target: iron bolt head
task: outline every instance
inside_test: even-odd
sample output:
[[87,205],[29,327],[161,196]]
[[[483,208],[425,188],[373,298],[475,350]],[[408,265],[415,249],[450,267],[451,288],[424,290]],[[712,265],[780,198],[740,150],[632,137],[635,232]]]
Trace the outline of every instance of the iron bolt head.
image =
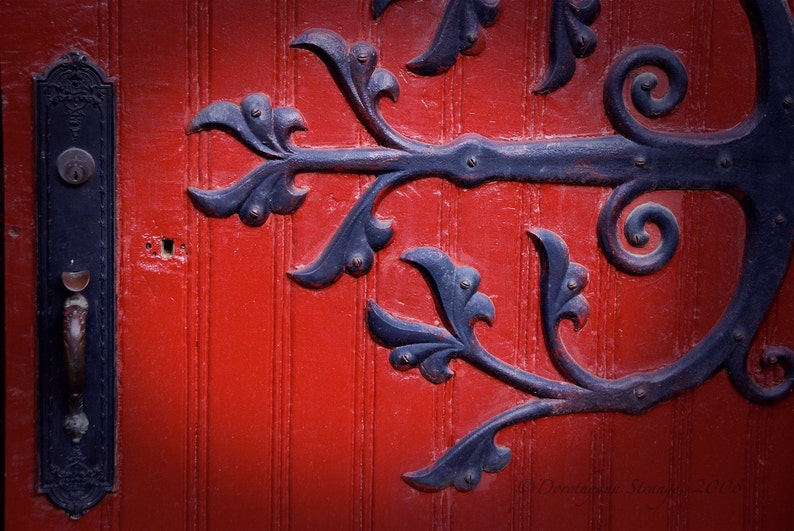
[[460,287],[465,290],[469,289],[471,286],[471,284],[469,280],[468,280],[465,279],[460,282]]
[[351,263],[353,267],[357,268],[361,268],[363,264],[363,259],[362,257],[357,255],[352,258]]
[[794,103],[794,99],[790,96],[788,96],[783,99],[782,104],[783,108],[788,109],[790,109]]
[[643,387],[638,387],[634,389],[634,394],[636,398],[641,400],[645,398],[647,393],[646,389]]
[[741,342],[745,339],[745,335],[744,334],[741,330],[737,330],[736,332],[735,330],[733,337],[736,342]]
[[569,280],[567,283],[567,288],[572,291],[576,289],[578,287],[578,283],[574,280]]
[[262,113],[261,109],[257,108],[253,108],[250,113],[252,117],[256,118],[260,117]]
[[357,59],[359,63],[363,64],[367,62],[369,57],[368,56],[367,54],[362,52],[357,55]]
[[252,208],[249,212],[249,216],[254,219],[258,219],[261,215],[261,211],[260,210],[256,208]]
[[477,34],[475,33],[469,33],[468,35],[467,33],[466,40],[470,43],[475,43],[477,40]]
[[645,166],[646,162],[646,161],[644,157],[639,157],[635,158],[634,163],[636,167],[641,168]]
[[719,164],[722,168],[726,169],[731,167],[732,163],[730,158],[726,156],[720,159]]
[[472,156],[470,156],[467,160],[466,164],[467,164],[468,167],[473,168],[477,165],[477,161],[476,157]]
[[773,220],[776,225],[783,225],[785,222],[785,218],[782,214],[778,214]]

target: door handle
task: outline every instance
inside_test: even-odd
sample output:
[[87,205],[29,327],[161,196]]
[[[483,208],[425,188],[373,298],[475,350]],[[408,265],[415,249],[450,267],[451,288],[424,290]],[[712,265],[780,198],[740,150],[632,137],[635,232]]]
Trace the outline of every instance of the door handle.
[[87,431],[90,423],[83,409],[84,398],[85,368],[86,323],[88,315],[89,304],[82,292],[87,286],[90,280],[90,273],[85,270],[78,272],[64,272],[61,276],[63,284],[72,294],[68,296],[64,304],[63,338],[67,388],[68,413],[64,422],[64,429],[74,444],[79,443]]
[[54,504],[76,519],[83,515],[113,489],[115,472],[116,387],[115,202],[115,85],[82,53],[72,52],[50,66],[35,82],[37,162],[37,281],[39,409],[38,414],[39,487]]

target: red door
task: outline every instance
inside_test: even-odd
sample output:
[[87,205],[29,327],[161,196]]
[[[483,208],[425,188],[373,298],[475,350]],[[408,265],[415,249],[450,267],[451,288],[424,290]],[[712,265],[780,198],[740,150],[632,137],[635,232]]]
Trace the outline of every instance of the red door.
[[[5,524],[7,529],[447,529],[786,529],[792,519],[794,400],[757,391],[791,384],[785,372],[793,345],[794,279],[786,270],[792,246],[790,157],[787,76],[775,76],[794,50],[757,44],[791,42],[788,8],[780,0],[614,1],[591,1],[512,1],[478,0],[441,2],[208,0],[100,2],[0,1],[5,271]],[[39,492],[36,313],[36,234],[33,77],[73,49],[84,52],[116,81],[117,93],[117,421],[115,488],[76,522]],[[632,118],[651,140],[621,118],[604,93],[626,55],[641,45],[663,45],[687,71],[686,95],[675,111],[659,120]],[[649,248],[663,247],[670,236],[657,228],[673,217],[680,238],[673,254],[642,274],[612,257],[604,218],[622,227],[635,204],[654,202]],[[760,266],[751,250],[759,240],[771,242]],[[222,190],[241,182],[226,198],[186,190]],[[694,133],[696,147],[675,151],[682,136]],[[758,124],[771,128],[759,138],[741,135]],[[779,354],[778,363],[760,363],[763,353]],[[200,133],[185,133],[197,115]],[[558,242],[568,244],[571,268]],[[660,98],[670,83],[661,75]],[[405,65],[429,50],[424,62]]]

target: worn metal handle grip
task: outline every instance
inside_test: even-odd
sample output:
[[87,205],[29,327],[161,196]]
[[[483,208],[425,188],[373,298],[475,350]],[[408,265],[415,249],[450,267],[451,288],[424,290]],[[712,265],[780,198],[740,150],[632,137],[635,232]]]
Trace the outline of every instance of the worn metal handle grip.
[[84,398],[86,326],[89,306],[88,302],[82,292],[87,286],[90,280],[90,273],[86,271],[62,273],[61,278],[64,285],[72,293],[66,300],[64,304],[63,339],[64,349],[64,359],[66,370],[68,401],[69,411],[64,422],[64,429],[74,444],[78,444],[89,428],[89,421],[83,409]]

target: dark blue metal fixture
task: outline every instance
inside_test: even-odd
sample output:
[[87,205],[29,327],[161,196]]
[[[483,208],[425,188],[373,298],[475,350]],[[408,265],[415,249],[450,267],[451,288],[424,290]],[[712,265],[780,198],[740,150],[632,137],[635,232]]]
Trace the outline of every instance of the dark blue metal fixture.
[[[541,263],[541,316],[546,347],[562,379],[549,380],[502,362],[480,345],[471,325],[494,318],[492,301],[477,291],[480,275],[472,268],[455,266],[442,251],[427,248],[410,250],[402,258],[421,270],[436,299],[443,328],[401,320],[370,300],[367,319],[373,338],[392,350],[390,361],[399,370],[419,369],[425,378],[437,385],[452,377],[448,363],[454,357],[535,398],[488,421],[458,442],[431,467],[403,476],[410,485],[422,490],[473,489],[484,472],[496,472],[508,465],[510,450],[495,446],[494,435],[507,426],[547,416],[599,411],[639,414],[680,393],[697,387],[724,368],[736,389],[748,399],[765,405],[786,398],[794,386],[794,351],[782,346],[767,348],[762,361],[782,367],[784,376],[778,385],[763,388],[747,373],[747,351],[785,276],[792,255],[794,207],[794,29],[785,0],[746,0],[743,5],[752,29],[757,67],[757,96],[751,116],[737,127],[716,133],[672,134],[653,130],[633,117],[633,110],[650,119],[673,113],[687,91],[687,73],[675,53],[661,46],[643,46],[627,50],[608,71],[603,90],[604,109],[617,135],[594,138],[528,142],[499,142],[469,133],[440,146],[402,136],[383,119],[377,103],[384,96],[397,101],[398,82],[390,72],[376,67],[377,53],[369,43],[347,44],[341,37],[327,30],[308,30],[291,44],[321,57],[353,111],[380,147],[319,149],[297,147],[289,141],[291,132],[305,127],[300,113],[292,108],[272,108],[265,94],[251,94],[239,105],[218,102],[198,113],[190,130],[225,129],[267,161],[229,188],[211,191],[190,188],[189,193],[196,207],[208,216],[227,217],[236,213],[246,225],[261,226],[271,212],[288,215],[299,208],[306,192],[293,187],[294,176],[305,171],[376,175],[375,180],[356,203],[322,253],[309,265],[289,274],[294,281],[305,287],[324,288],[346,273],[357,277],[370,271],[375,253],[390,242],[392,229],[373,215],[378,201],[396,187],[421,178],[439,177],[465,189],[496,181],[610,187],[612,191],[600,214],[596,229],[600,247],[611,265],[631,275],[647,275],[662,269],[676,252],[680,228],[671,210],[649,201],[628,212],[623,227],[627,244],[638,249],[648,244],[647,223],[657,226],[662,240],[652,252],[638,255],[627,248],[618,234],[619,219],[630,204],[647,193],[660,190],[712,190],[734,196],[745,215],[746,231],[744,258],[736,291],[717,325],[689,353],[662,369],[611,380],[597,377],[575,362],[560,339],[557,326],[567,318],[578,329],[586,323],[589,307],[582,293],[589,277],[585,268],[569,261],[567,246],[556,234],[540,228],[529,231]],[[549,93],[572,79],[576,57],[586,57],[595,47],[595,36],[588,27],[599,13],[598,1],[557,0],[553,5],[550,66],[536,92]],[[493,22],[497,3],[480,0],[451,0],[430,50],[408,66],[420,74],[443,72],[478,39],[478,28]],[[651,94],[659,80],[646,66],[665,73],[668,89],[661,98]],[[379,15],[392,1],[374,1],[373,12]],[[622,95],[629,82],[632,111]]]
[[115,202],[116,96],[114,80],[106,78],[100,68],[81,52],[72,52],[53,64],[35,82],[37,161],[38,285],[39,470],[41,491],[73,518],[79,518],[113,489],[115,472],[116,387]]

